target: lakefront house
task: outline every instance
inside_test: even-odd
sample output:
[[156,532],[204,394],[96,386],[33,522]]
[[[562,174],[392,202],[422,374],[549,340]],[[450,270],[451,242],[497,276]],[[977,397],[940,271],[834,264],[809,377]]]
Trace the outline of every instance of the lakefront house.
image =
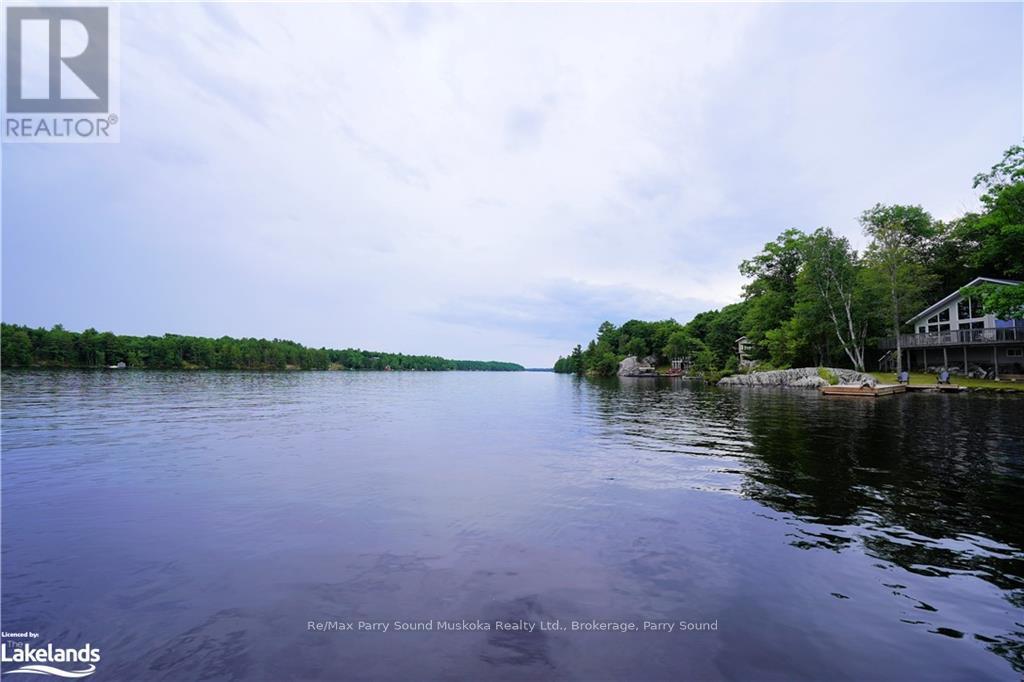
[[740,336],[735,342],[737,350],[739,365],[740,369],[748,369],[752,367],[756,364],[752,357],[754,348],[752,343],[747,336]]
[[[904,369],[915,370],[943,367],[964,373],[982,371],[993,377],[1024,374],[1024,320],[1018,319],[1004,320],[985,312],[977,298],[962,296],[958,290],[929,306],[906,322],[914,331],[900,336]],[[880,347],[887,352],[880,358],[880,367],[891,368],[895,366],[896,338],[891,337],[880,340]],[[1003,286],[1021,286],[1019,281],[977,277],[966,285],[991,284]]]

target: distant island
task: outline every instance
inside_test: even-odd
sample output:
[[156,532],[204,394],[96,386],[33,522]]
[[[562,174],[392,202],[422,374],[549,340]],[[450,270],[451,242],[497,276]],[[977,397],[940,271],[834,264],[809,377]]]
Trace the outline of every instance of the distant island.
[[127,336],[87,329],[81,332],[67,331],[59,324],[49,329],[0,323],[0,362],[4,368],[89,368],[120,367],[145,369],[290,370],[449,371],[524,371],[524,367],[516,363],[493,361],[455,360],[436,356],[409,355],[353,349],[310,348],[289,340],[221,337],[213,338],[166,334],[162,336]]

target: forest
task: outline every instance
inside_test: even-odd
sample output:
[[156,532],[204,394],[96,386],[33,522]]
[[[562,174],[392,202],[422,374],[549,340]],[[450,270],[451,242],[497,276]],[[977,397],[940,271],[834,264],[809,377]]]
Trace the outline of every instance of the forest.
[[[980,209],[949,221],[935,220],[922,206],[876,204],[858,216],[868,246],[860,253],[852,248],[848,239],[823,226],[811,231],[789,228],[738,267],[747,280],[740,302],[698,314],[685,325],[672,319],[654,322],[631,320],[619,326],[604,321],[585,348],[579,345],[553,365],[556,372],[612,376],[624,356],[655,356],[661,365],[673,358],[687,358],[696,372],[724,374],[738,371],[736,340],[745,335],[752,345],[752,356],[762,369],[801,366],[837,366],[863,370],[873,367],[878,361],[877,340],[906,332],[903,322],[924,307],[979,277],[1024,280],[1024,147],[1015,144],[989,171],[975,175],[973,186],[981,192]],[[1012,287],[985,285],[961,291],[976,298],[987,310],[1004,319],[1024,318],[1024,286]]]
[[67,331],[60,325],[45,329],[3,323],[0,327],[0,362],[4,368],[98,368],[116,365],[122,361],[129,368],[154,369],[283,370],[288,369],[327,370],[514,371],[523,371],[523,366],[510,362],[454,360],[433,356],[408,355],[352,349],[309,348],[289,340],[222,337],[218,339],[170,334],[159,336],[127,336],[87,329],[81,332]]

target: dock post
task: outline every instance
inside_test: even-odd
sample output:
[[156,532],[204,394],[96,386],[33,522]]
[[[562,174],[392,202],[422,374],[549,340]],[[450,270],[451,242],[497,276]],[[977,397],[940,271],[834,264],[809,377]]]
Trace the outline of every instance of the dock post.
[[947,349],[944,345],[943,350],[943,367],[944,369],[948,369],[948,358]]
[[927,359],[927,348],[923,348],[922,350],[923,354],[923,369],[926,373],[927,371],[928,366]]
[[999,377],[999,367],[998,362],[997,347],[993,345],[994,376],[997,381]]
[[967,353],[966,346],[963,346],[963,370],[965,377],[969,369],[968,368]]

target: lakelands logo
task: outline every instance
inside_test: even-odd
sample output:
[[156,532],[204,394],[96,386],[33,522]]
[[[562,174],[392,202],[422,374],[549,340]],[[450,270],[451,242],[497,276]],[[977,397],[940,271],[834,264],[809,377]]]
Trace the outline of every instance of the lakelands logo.
[[[0,644],[0,663],[2,674],[29,674],[51,676],[65,678],[83,678],[93,674],[96,670],[96,665],[100,660],[100,648],[94,648],[88,643],[78,648],[55,648],[51,643],[44,647],[34,647],[27,642],[10,646],[6,643]],[[10,663],[21,664],[18,668],[8,669]]]
[[5,142],[117,142],[119,117],[116,111],[119,100],[117,21],[116,8],[101,6],[76,6],[71,7],[59,6],[7,6],[5,14],[5,70],[3,138]]

